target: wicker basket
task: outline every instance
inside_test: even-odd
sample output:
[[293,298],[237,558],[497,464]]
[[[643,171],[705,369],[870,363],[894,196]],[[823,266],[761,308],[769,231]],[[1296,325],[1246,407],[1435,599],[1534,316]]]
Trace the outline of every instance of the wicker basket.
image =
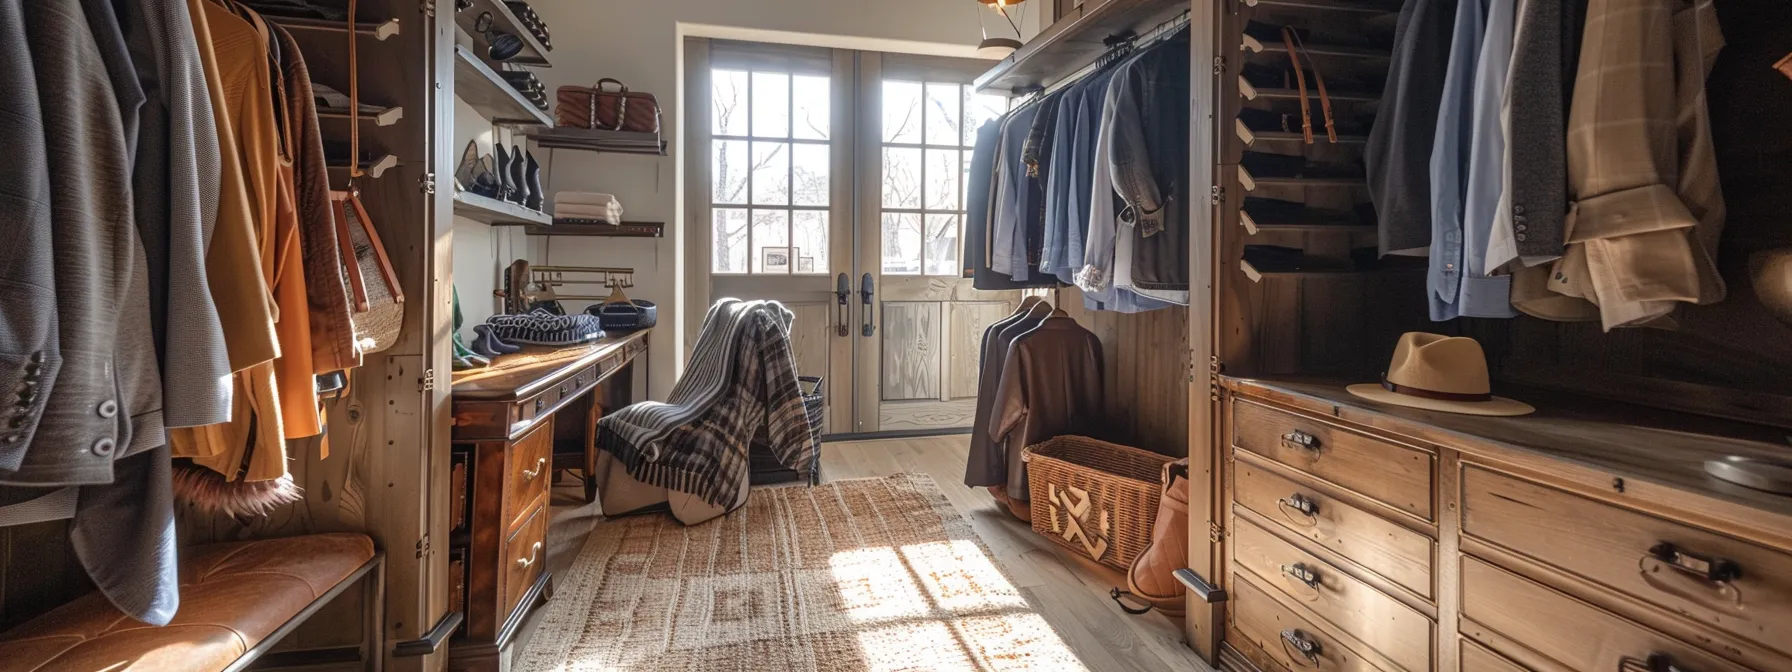
[[1148,547],[1161,495],[1161,475],[1165,464],[1174,458],[1139,449],[1079,436],[1060,436],[1026,448],[1022,456],[1027,465],[1032,529],[1061,545],[1102,564],[1124,571]]

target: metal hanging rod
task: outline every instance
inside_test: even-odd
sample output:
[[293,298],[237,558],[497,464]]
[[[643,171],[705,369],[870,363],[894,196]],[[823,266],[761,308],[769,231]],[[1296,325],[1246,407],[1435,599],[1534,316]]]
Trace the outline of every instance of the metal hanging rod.
[[[1173,36],[1182,28],[1189,25],[1192,11],[1185,9],[1176,15],[1157,24],[1141,33],[1126,32],[1114,34],[1102,40],[1108,49],[1092,63],[1073,74],[1044,87],[1017,87],[1011,92],[1018,97],[1047,94],[1074,84],[1091,73],[1099,71],[1137,50]],[[1016,105],[1024,104],[1027,100],[1017,100]]]

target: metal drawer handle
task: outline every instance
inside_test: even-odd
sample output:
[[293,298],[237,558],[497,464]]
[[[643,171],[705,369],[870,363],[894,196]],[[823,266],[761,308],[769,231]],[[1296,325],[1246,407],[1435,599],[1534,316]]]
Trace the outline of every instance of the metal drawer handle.
[[1278,509],[1284,516],[1297,523],[1301,522],[1288,514],[1289,510],[1297,511],[1305,520],[1304,525],[1309,526],[1317,525],[1317,514],[1319,510],[1319,504],[1314,500],[1299,493],[1294,493],[1289,496],[1277,500]]
[[526,569],[536,563],[538,559],[539,553],[543,546],[542,542],[535,542],[531,548],[531,552],[528,558],[520,558],[516,561],[519,569]]
[[1304,585],[1313,592],[1313,599],[1308,601],[1316,601],[1320,596],[1319,588],[1323,584],[1319,573],[1303,563],[1282,564],[1279,570],[1285,575]]
[[[1744,576],[1740,564],[1727,558],[1704,556],[1687,552],[1670,542],[1663,541],[1653,546],[1638,561],[1639,572],[1646,583],[1657,589],[1684,599],[1705,603],[1713,593],[1725,602],[1717,606],[1736,610],[1742,609],[1742,594],[1736,582]],[[1659,570],[1664,566],[1674,571],[1665,574]],[[1689,583],[1697,588],[1682,587]],[[1672,581],[1673,577],[1680,577],[1681,581]]]
[[1281,442],[1285,448],[1307,452],[1313,457],[1318,457],[1321,451],[1322,443],[1318,437],[1305,431],[1296,429],[1282,435]]
[[1297,629],[1287,629],[1280,633],[1284,652],[1288,654],[1289,659],[1298,662],[1302,659],[1307,661],[1307,666],[1318,667],[1322,648],[1321,643],[1313,639],[1305,633]]
[[523,479],[525,483],[533,480],[541,474],[547,462],[547,458],[543,457],[538,459],[534,469],[530,470],[524,470],[522,473]]
[[1671,655],[1663,653],[1650,653],[1646,659],[1640,660],[1627,656],[1621,658],[1619,662],[1619,672],[1691,672],[1687,668],[1677,665]]

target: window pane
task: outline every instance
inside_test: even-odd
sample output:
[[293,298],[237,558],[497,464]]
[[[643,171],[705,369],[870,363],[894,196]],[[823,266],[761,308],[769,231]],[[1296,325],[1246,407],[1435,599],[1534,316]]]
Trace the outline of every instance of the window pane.
[[921,227],[921,214],[884,213],[882,217],[882,273],[897,275],[915,275],[920,273],[922,240]]
[[886,81],[883,85],[883,142],[890,142],[920,144],[921,140],[921,110],[922,84],[915,82]]
[[968,210],[968,202],[972,157],[972,152],[968,151],[960,151],[960,164],[961,168],[960,181],[961,192],[959,205],[957,209],[962,210]]
[[752,134],[756,137],[784,138],[789,136],[789,116],[790,76],[784,73],[753,72],[752,77]]
[[747,199],[748,143],[744,141],[716,140],[713,144],[712,176],[714,181],[712,198],[714,203],[745,204]]
[[828,263],[829,237],[829,214],[823,211],[795,211],[793,222],[793,246],[795,247],[793,273],[829,274],[830,270]]
[[958,190],[960,149],[947,150],[927,149],[925,155],[925,196],[926,209],[935,210],[961,210]]
[[824,140],[829,138],[831,122],[831,94],[829,78],[820,76],[793,76],[793,95],[795,107],[793,125],[793,134],[795,138]]
[[887,207],[908,208],[921,208],[921,150],[909,148],[895,148],[885,147],[884,151],[883,174],[883,205]]
[[712,84],[713,112],[712,129],[715,134],[744,136],[748,133],[747,116],[748,75],[745,71],[712,70]]
[[830,183],[829,179],[830,159],[830,149],[827,145],[795,144],[792,147],[793,155],[793,197],[795,205],[808,206],[825,206],[829,204]]
[[789,245],[790,212],[786,210],[753,210],[752,215],[752,245],[754,249],[751,259],[754,273],[788,274],[791,270],[792,263]]
[[932,145],[959,146],[961,139],[959,108],[962,100],[960,85],[947,83],[928,83],[925,88],[925,132],[926,144]]
[[713,244],[712,271],[720,273],[747,273],[748,244],[747,237],[748,212],[743,209],[733,209],[715,208],[713,212],[713,222],[712,235]]
[[752,145],[752,203],[756,205],[768,204],[779,205],[789,205],[789,145],[782,143],[773,143],[754,141]]
[[959,217],[955,215],[926,215],[926,275],[961,275],[962,269],[958,267],[959,248]]
[[974,146],[978,129],[986,123],[1000,117],[1007,109],[1008,99],[1001,96],[974,93],[973,87],[963,87],[965,98],[965,121],[962,141],[964,146]]

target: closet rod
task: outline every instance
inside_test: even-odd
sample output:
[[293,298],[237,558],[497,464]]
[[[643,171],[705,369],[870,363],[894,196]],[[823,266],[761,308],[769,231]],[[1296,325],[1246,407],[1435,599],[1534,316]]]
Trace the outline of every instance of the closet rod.
[[[1142,34],[1123,33],[1110,36],[1102,41],[1108,45],[1108,50],[1093,62],[1074,73],[1045,87],[1016,87],[1012,92],[1015,96],[1038,95],[1043,96],[1074,84],[1090,74],[1100,70],[1124,55],[1172,36],[1182,27],[1189,25],[1191,15],[1190,10],[1184,10],[1175,16],[1165,20],[1148,29]],[[1016,101],[1017,105],[1026,101]]]
[[[347,30],[345,22],[311,18],[274,16],[264,15],[265,20],[291,30],[303,30],[341,33]],[[379,23],[367,22],[356,23],[355,33],[372,36],[379,42],[400,34],[400,21],[396,17]]]

